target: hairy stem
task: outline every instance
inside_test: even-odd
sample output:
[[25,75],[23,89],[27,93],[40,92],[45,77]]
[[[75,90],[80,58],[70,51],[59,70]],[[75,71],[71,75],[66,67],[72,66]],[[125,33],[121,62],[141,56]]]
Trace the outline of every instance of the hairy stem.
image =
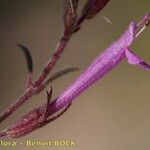
[[0,114],[0,122],[2,122],[4,120],[10,115],[14,112],[23,104],[31,98],[34,94],[35,93],[37,93],[38,89],[38,88],[43,82],[45,80],[49,73],[52,69],[56,63],[58,59],[59,59],[67,44],[69,40],[69,38],[65,39],[67,38],[62,37],[56,48],[56,50],[50,59],[40,75],[37,79],[33,84],[33,86],[30,86],[22,95],[22,96],[13,103],[5,110]]
[[57,61],[60,57],[64,50],[69,40],[69,38],[62,37],[56,48],[56,50],[51,58],[48,62],[44,69],[37,79],[34,83],[33,85],[34,87],[38,87],[45,79],[50,72],[53,68]]
[[[27,87],[26,91],[22,94],[22,96],[13,103],[10,107],[5,110],[0,115],[0,123],[15,111],[24,103],[28,100],[35,94],[39,94],[44,88],[48,83],[50,81],[45,79],[47,78],[47,77],[50,72],[51,71],[63,52],[72,35],[76,32],[80,30],[79,29],[78,25],[82,23],[84,20],[84,18],[80,17],[82,18],[79,24],[78,23],[77,9],[79,0],[65,0],[64,5],[64,13],[63,17],[64,23],[64,28],[63,35],[60,40],[60,41],[57,46],[55,51],[52,56],[47,63],[42,72],[34,82],[32,80],[32,58],[30,54],[28,49],[22,45],[18,45],[23,51],[26,57],[27,62],[28,66],[28,71],[29,71]],[[97,7],[96,11],[101,5],[103,6],[103,3],[102,3]],[[87,11],[88,14],[91,10],[93,10],[91,6],[90,8],[92,9],[88,10]],[[89,5],[86,5],[85,8],[90,6],[90,2]],[[102,0],[102,2],[105,1],[110,1],[108,0]],[[96,13],[98,12],[94,12],[94,16]],[[93,6],[94,8],[97,6]],[[95,1],[98,2],[97,0]]]
[[29,88],[21,95],[22,96],[15,101],[6,109],[0,114],[0,122],[2,122],[4,120],[10,115],[14,112],[23,104],[28,100],[30,99],[33,94],[33,89]]

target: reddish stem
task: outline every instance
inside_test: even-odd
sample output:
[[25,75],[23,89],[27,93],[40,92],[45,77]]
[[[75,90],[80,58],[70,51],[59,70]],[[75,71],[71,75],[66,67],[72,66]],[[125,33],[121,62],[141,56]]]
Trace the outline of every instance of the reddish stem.
[[64,50],[69,40],[70,39],[63,36],[58,44],[56,48],[56,50],[52,56],[49,60],[47,64],[43,70],[43,71],[39,76],[35,82],[34,81],[33,86],[31,85],[22,95],[22,96],[13,103],[5,110],[0,115],[0,123],[4,120],[15,111],[23,104],[28,100],[36,93],[37,93],[38,90],[39,92],[39,87],[43,82],[46,78],[47,76],[50,72],[60,57]]
[[33,94],[33,89],[32,88],[28,88],[20,97],[20,98],[13,102],[8,108],[4,110],[5,111],[1,113],[0,116],[0,122],[2,122],[4,120],[15,111],[23,104],[28,100],[30,99]]
[[38,87],[42,83],[53,68],[57,61],[60,57],[64,50],[64,49],[66,46],[69,40],[69,38],[63,37],[62,37],[56,48],[56,50],[51,58],[48,62],[43,71],[34,83],[34,87]]

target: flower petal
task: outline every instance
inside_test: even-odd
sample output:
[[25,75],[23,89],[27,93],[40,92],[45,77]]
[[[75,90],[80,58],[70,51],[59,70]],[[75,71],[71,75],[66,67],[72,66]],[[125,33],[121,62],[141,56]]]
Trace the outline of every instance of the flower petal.
[[134,53],[129,49],[127,49],[129,48],[125,49],[125,53],[127,60],[128,58],[128,63],[134,65],[138,65],[144,68],[145,69],[146,69],[150,70],[150,64],[149,64],[146,62],[141,58]]

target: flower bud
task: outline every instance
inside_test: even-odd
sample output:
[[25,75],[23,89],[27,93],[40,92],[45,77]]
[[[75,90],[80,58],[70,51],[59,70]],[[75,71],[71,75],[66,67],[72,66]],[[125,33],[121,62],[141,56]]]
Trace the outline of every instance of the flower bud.
[[68,37],[69,36],[72,34],[76,27],[77,19],[77,8],[79,0],[65,0],[64,5],[64,14],[63,16],[65,29],[64,30],[64,36]]
[[82,14],[86,14],[86,19],[90,19],[94,17],[95,17],[96,14],[105,7],[105,5],[110,1],[108,0],[88,0],[85,5],[82,11]]

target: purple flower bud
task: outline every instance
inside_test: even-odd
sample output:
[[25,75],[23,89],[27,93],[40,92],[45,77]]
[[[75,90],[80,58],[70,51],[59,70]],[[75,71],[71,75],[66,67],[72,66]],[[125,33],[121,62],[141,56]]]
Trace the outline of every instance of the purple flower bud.
[[80,24],[86,19],[90,19],[94,17],[95,17],[95,16],[98,12],[102,10],[109,1],[110,0],[87,0],[87,1],[82,10],[81,16],[80,16],[78,20],[77,27],[80,28]]
[[82,14],[86,14],[86,18],[89,19],[93,18],[99,11],[105,7],[105,5],[110,1],[108,0],[88,0],[84,7],[82,11]]

